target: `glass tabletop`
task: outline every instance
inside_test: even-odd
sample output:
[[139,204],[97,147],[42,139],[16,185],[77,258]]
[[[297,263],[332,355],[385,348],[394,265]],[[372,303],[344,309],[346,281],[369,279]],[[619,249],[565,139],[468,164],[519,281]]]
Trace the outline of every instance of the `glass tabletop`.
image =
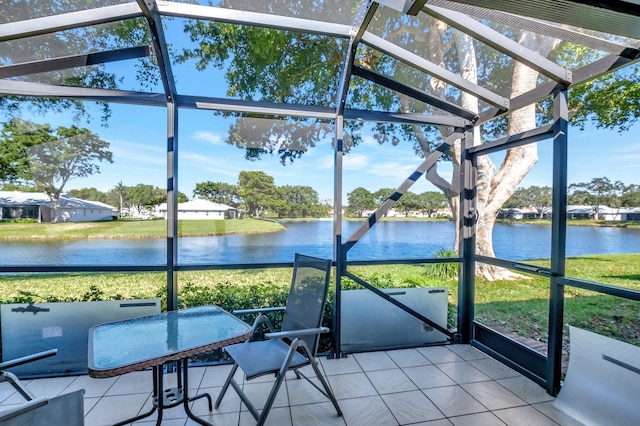
[[89,330],[89,355],[88,364],[90,373],[97,371],[110,371],[115,374],[121,374],[128,371],[119,371],[126,368],[130,371],[156,365],[204,352],[246,339],[250,335],[251,327],[231,314],[215,306],[205,306],[174,311],[98,325]]

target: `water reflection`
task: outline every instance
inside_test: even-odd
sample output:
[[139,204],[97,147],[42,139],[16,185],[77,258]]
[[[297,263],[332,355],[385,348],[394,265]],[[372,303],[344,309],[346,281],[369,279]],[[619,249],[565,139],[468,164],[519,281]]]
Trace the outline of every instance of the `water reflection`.
[[[284,222],[288,230],[274,233],[180,238],[178,244],[180,264],[213,264],[290,262],[296,252],[325,257],[333,257],[333,224],[329,221],[317,221],[299,222]],[[166,261],[166,241],[162,239],[92,240],[65,241],[7,241],[0,245],[1,264],[8,265],[164,265]],[[433,257],[438,250],[453,247],[454,235],[454,226],[452,222],[392,221],[378,223],[349,253],[349,260],[371,260]],[[580,227],[568,227],[567,240],[567,256],[613,253],[640,253],[640,229]],[[493,235],[496,257],[514,260],[550,258],[551,231],[549,226],[496,224]],[[349,221],[343,224],[343,238],[350,236],[361,223]]]

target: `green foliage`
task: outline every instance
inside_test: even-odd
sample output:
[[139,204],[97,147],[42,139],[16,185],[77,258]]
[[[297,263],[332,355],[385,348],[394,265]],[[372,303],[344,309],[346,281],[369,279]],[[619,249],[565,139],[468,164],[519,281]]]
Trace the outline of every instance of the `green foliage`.
[[150,185],[141,183],[132,187],[128,187],[125,192],[125,200],[130,207],[135,207],[140,211],[154,206],[166,201],[167,199],[166,190]]
[[361,217],[366,210],[370,210],[375,208],[375,204],[374,195],[365,188],[361,187],[357,187],[352,191],[347,194],[348,203],[347,212],[356,216]]
[[569,185],[569,204],[585,204],[593,207],[597,218],[599,206],[603,205],[607,205],[611,207],[615,207],[619,206],[620,197],[624,190],[624,183],[617,181],[613,183],[606,177],[594,178],[589,182],[582,182]]
[[[444,280],[456,280],[458,275],[459,262],[444,262],[442,263],[437,263],[427,264],[425,268],[428,276]],[[435,258],[453,258],[457,257],[457,253],[452,249],[443,248],[435,253]]]
[[97,201],[107,203],[107,195],[103,192],[100,191],[93,187],[90,188],[72,189],[68,191],[68,194],[74,197],[79,198],[85,200]]
[[[161,297],[166,308],[166,273],[74,273],[70,274],[17,274],[0,276],[0,303],[59,302],[132,299]],[[254,308],[269,306],[284,306],[291,277],[291,269],[192,271],[179,273],[179,298],[181,307],[209,304],[218,304],[226,309]],[[490,282],[479,278],[476,282],[475,307],[477,320],[507,332],[513,332],[545,341],[548,315],[549,279],[544,277],[532,277],[527,280]],[[639,344],[640,329],[637,321],[638,303],[575,288],[567,287],[565,304],[566,322]],[[424,265],[376,265],[349,267],[350,272],[379,288],[428,287],[447,287],[449,294],[449,326],[455,326],[458,282],[427,276]],[[574,277],[640,291],[640,254],[591,256],[567,259],[567,276]],[[331,328],[331,314],[333,292],[331,288],[323,323]],[[345,277],[342,281],[343,289],[361,289],[360,285]],[[325,336],[323,351],[330,342],[330,336]],[[548,266],[548,261],[539,260],[535,265]],[[279,320],[277,315],[272,319],[277,325]]]
[[624,207],[635,207],[640,206],[640,185],[636,185],[632,184],[632,185],[625,186],[623,193],[620,200],[620,205]]
[[248,215],[252,217],[262,217],[267,210],[277,211],[282,207],[283,201],[272,177],[261,171],[242,171],[239,175],[239,180],[238,185],[240,194],[243,200]]
[[511,209],[516,208],[524,208],[531,207],[537,210],[540,218],[543,218],[550,209],[552,204],[552,188],[548,186],[541,187],[537,186],[533,186],[525,188],[517,188],[507,202],[502,207]]
[[299,217],[304,218],[325,216],[328,211],[323,208],[319,201],[318,194],[312,187],[299,185],[286,185],[279,188],[284,200],[285,209],[281,212],[280,217],[288,217],[292,218]]
[[[152,42],[147,21],[142,17],[130,19],[126,19],[106,25],[89,25],[71,30],[64,30],[3,42],[3,47],[0,51],[0,63],[7,64],[81,55],[91,52],[136,46],[148,45]],[[114,5],[112,0],[78,0],[54,1],[12,0],[0,2],[0,15],[4,17],[3,22],[25,21],[46,16]],[[8,117],[19,116],[21,111],[28,110],[36,114],[46,114],[70,111],[75,121],[82,120],[91,121],[91,109],[87,102],[53,97],[46,98],[31,96],[0,96],[0,113]],[[122,80],[112,73],[105,71],[105,64],[95,63],[90,66],[66,67],[58,70],[29,76],[29,81],[65,86],[88,87],[107,89],[117,89]],[[159,78],[159,72],[153,56],[138,59],[136,66],[136,77],[143,87],[156,89]],[[96,102],[100,111],[102,124],[106,125],[111,113],[108,102]]]
[[205,181],[197,183],[192,196],[203,199],[235,207],[238,207],[241,203],[241,199],[239,195],[239,189],[237,185],[220,182]]
[[89,176],[100,172],[99,162],[105,161],[113,163],[112,154],[109,150],[109,143],[100,139],[97,135],[84,128],[72,127],[59,127],[54,130],[48,125],[41,125],[17,119],[13,119],[3,124],[0,148],[2,170],[0,180],[28,182],[33,182],[35,190],[44,191],[54,204],[55,209],[61,194],[69,180],[73,178]]
[[640,119],[640,68],[636,65],[582,84],[570,89],[569,105],[572,123],[583,129],[586,123],[590,121],[598,128],[612,129],[617,128],[621,132],[627,131],[635,123]]

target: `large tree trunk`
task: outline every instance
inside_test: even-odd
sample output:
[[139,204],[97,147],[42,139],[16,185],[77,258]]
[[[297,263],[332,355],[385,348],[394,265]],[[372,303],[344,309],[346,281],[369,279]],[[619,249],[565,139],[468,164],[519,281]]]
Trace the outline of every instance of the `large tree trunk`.
[[[495,169],[488,156],[481,156],[487,160],[478,163],[478,212],[476,241],[477,254],[491,257],[495,257],[492,239],[492,234],[498,211],[513,194],[517,187],[537,162],[537,143],[531,143],[524,146],[509,149],[498,171],[494,173]],[[521,63],[516,62],[513,73],[511,98],[535,88],[537,83],[538,72]],[[508,134],[512,135],[536,128],[535,112],[535,105],[530,105],[509,114]],[[555,42],[546,41],[529,32],[522,32],[519,42],[523,45],[545,56],[555,47]],[[477,274],[489,280],[496,280],[522,278],[521,274],[516,274],[506,269],[484,264],[478,264]],[[513,247],[514,253],[519,247]]]
[[[477,197],[478,211],[476,240],[477,254],[495,258],[492,240],[492,233],[498,211],[512,195],[522,180],[537,162],[537,145],[534,143],[508,150],[504,160],[497,172],[494,164],[487,155],[479,156],[477,163]],[[454,32],[453,40],[457,50],[461,76],[472,83],[477,83],[477,67],[476,54],[472,38],[460,32]],[[427,172],[426,178],[445,193],[448,199],[456,225],[455,248],[459,247],[459,182],[455,181],[450,183],[440,177],[435,166]],[[530,68],[520,63],[516,63],[512,79],[512,97],[533,89],[537,83],[538,73]],[[535,128],[535,104],[512,113],[509,118],[508,133],[514,134]],[[490,280],[523,278],[523,276],[502,268],[484,264],[477,264],[477,275]],[[539,39],[532,33],[523,32],[519,40],[522,45],[530,48],[545,56],[555,47],[555,43]],[[433,62],[444,66],[444,44],[441,38],[439,42],[433,40],[437,37],[429,36],[430,58]],[[452,147],[453,176],[460,176],[461,141],[457,140]],[[460,102],[463,108],[478,113],[478,99],[462,91]],[[444,88],[436,78],[430,80],[430,92],[439,95],[443,93]],[[482,140],[480,129],[475,128],[473,145],[480,145]],[[437,26],[437,31],[432,30],[428,33],[442,37],[446,28]],[[431,152],[426,143],[421,143],[426,155]]]

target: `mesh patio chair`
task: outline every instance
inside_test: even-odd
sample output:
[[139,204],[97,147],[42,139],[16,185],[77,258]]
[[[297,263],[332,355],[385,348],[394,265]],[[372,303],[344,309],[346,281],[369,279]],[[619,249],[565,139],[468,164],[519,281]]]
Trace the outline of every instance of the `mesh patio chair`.
[[0,424],[4,426],[44,426],[62,424],[70,426],[84,426],[84,390],[82,389],[52,398],[44,397],[35,397],[14,374],[5,370],[10,368],[56,355],[57,350],[53,349],[39,353],[0,363],[0,382],[9,383],[27,401],[23,404],[11,406],[4,410],[0,407]]
[[[318,366],[316,355],[320,334],[328,332],[328,328],[321,326],[324,308],[328,292],[331,265],[332,261],[296,254],[291,286],[286,307],[245,310],[234,312],[237,314],[260,313],[253,325],[255,333],[264,322],[271,332],[264,334],[267,340],[247,342],[226,347],[226,351],[235,362],[214,406],[218,408],[229,386],[233,387],[256,420],[258,425],[264,424],[286,374],[290,370],[294,371],[298,379],[304,378],[332,402],[339,416],[343,415],[334,396]],[[233,377],[239,366],[245,374],[247,381],[268,374],[275,374],[276,379],[261,412],[256,409]],[[280,333],[275,331],[264,313],[283,309],[284,314]],[[318,386],[298,370],[307,365],[311,366],[322,387]]]

